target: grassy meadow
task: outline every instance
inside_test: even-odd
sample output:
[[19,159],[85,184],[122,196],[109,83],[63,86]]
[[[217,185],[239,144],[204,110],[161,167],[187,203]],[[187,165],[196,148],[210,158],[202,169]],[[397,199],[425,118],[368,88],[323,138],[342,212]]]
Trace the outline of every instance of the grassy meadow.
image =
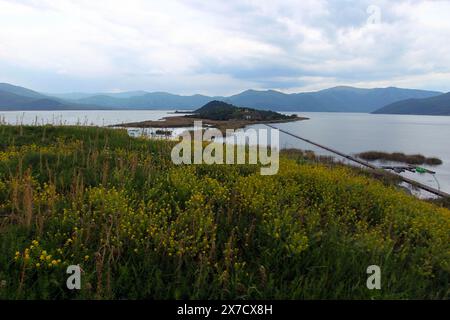
[[[450,278],[450,210],[419,200],[394,187],[345,167],[317,162],[302,156],[282,156],[278,175],[261,177],[258,165],[207,165],[175,166],[169,157],[174,142],[131,138],[126,131],[92,127],[4,126],[0,127],[0,299],[398,299],[448,299]],[[82,266],[82,289],[71,291],[66,288],[66,266],[75,264]],[[368,290],[366,267],[376,264],[382,268],[382,290]]]

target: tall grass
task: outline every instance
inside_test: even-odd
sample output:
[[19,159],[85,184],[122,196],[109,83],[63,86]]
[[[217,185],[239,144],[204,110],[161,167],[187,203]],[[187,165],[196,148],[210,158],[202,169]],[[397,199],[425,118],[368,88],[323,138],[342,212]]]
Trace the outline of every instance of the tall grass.
[[[174,166],[169,158],[173,142],[130,138],[125,131],[90,127],[54,127],[0,126],[0,299],[146,299],[215,299],[297,299],[448,298],[450,274],[450,211],[416,199],[373,179],[341,166],[333,167],[305,159],[281,158],[279,174],[272,176],[261,176],[257,165],[208,165]],[[67,265],[79,264],[82,268],[82,290],[70,292],[65,286]],[[382,271],[382,289],[373,291],[366,288],[366,267],[378,264]]]

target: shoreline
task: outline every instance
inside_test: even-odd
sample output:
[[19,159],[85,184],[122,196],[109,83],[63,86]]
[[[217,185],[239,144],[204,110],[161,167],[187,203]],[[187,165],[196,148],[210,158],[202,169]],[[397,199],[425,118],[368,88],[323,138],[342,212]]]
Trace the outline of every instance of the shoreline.
[[203,124],[209,126],[214,127],[222,131],[229,129],[238,129],[243,128],[249,125],[272,123],[282,123],[309,120],[307,117],[298,117],[289,119],[271,120],[252,121],[248,120],[212,120],[204,118],[199,118],[180,116],[174,116],[172,117],[165,117],[161,120],[149,120],[138,122],[133,122],[121,124],[111,125],[109,127],[138,128],[175,128],[192,127],[195,121],[202,121]]

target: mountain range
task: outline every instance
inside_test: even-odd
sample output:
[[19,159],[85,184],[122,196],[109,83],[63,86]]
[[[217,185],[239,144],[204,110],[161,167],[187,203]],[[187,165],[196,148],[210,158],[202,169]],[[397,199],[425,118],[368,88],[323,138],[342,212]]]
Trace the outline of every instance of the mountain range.
[[82,110],[96,108],[105,109],[104,107],[98,106],[92,106],[81,104],[71,101],[62,100],[58,98],[49,96],[26,88],[5,83],[0,83],[0,110],[71,110]]
[[133,91],[118,93],[71,93],[61,94],[41,93],[25,88],[4,83],[0,83],[0,110],[77,110],[100,109],[178,109],[193,110],[213,100],[223,101],[238,106],[258,109],[278,111],[307,112],[376,112],[388,105],[404,100],[411,101],[422,100],[442,96],[441,92],[390,87],[386,88],[365,89],[343,86],[331,88],[314,92],[296,93],[289,94],[273,90],[258,91],[254,90],[247,90],[238,94],[229,96],[208,96],[199,94],[186,96],[162,92]]

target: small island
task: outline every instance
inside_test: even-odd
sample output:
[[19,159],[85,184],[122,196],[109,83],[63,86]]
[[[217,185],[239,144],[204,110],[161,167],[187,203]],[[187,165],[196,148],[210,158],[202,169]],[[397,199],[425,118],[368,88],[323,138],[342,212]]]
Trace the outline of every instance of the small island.
[[401,163],[405,163],[411,165],[434,165],[432,166],[440,165],[444,162],[438,158],[434,157],[426,157],[420,154],[407,155],[403,153],[399,152],[389,153],[377,151],[370,151],[366,152],[363,152],[356,155],[360,158],[369,161],[377,161],[388,162],[388,161]]
[[155,121],[147,121],[137,122],[115,125],[116,127],[163,128],[189,127],[194,125],[194,121],[202,121],[204,125],[214,127],[222,131],[229,129],[235,129],[242,128],[248,125],[267,123],[277,123],[304,120],[309,119],[304,117],[300,117],[296,115],[286,115],[272,111],[238,107],[222,101],[213,100],[202,107],[186,115],[182,116],[165,117],[161,120]]

